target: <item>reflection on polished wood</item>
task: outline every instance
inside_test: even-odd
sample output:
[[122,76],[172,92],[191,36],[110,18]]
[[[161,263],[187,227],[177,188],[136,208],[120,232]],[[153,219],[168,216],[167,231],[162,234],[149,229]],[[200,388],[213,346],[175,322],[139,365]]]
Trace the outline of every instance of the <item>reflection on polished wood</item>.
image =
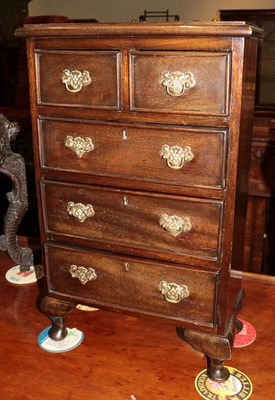
[[[178,399],[197,400],[202,398],[195,392],[194,383],[196,375],[205,368],[205,359],[203,355],[195,351],[175,334],[175,328],[168,325],[104,311],[87,312],[76,309],[68,316],[68,326],[83,331],[85,335],[83,342],[79,347],[67,353],[54,354],[41,350],[37,343],[38,334],[49,325],[47,318],[36,309],[36,300],[41,291],[42,283],[18,287],[7,282],[4,277],[6,272],[12,265],[6,253],[0,251],[0,265],[1,269],[0,284],[1,314],[0,322],[1,336],[0,378],[1,398],[7,400],[57,400],[62,399],[69,400],[174,400]],[[252,400],[273,399],[273,373],[275,366],[275,360],[272,354],[274,347],[274,333],[271,328],[275,318],[274,304],[275,300],[275,279],[262,277],[258,280],[256,275],[245,274],[243,281],[243,286],[246,292],[246,300],[240,318],[249,322],[257,329],[257,340],[247,348],[234,349],[232,360],[227,364],[237,368],[250,377],[254,387]]]

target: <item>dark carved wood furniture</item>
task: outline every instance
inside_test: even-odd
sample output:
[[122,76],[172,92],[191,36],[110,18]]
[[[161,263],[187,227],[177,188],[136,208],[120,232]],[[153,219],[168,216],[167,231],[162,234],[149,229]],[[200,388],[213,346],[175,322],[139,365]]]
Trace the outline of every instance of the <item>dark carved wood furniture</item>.
[[240,280],[230,278],[230,268],[239,269],[242,263],[246,208],[250,123],[253,110],[257,39],[261,31],[244,23],[213,23],[89,24],[31,25],[17,31],[18,36],[27,38],[35,162],[42,242],[47,281],[47,295],[42,299],[41,310],[53,321],[49,336],[58,341],[66,336],[65,320],[67,313],[80,303],[169,323],[176,326],[179,336],[209,357],[208,374],[215,380],[228,378],[228,371],[222,364],[230,358],[236,327],[236,318],[241,308],[243,295]]
[[252,145],[249,178],[249,188],[248,207],[245,237],[245,250],[243,266],[244,271],[253,272],[263,274],[275,275],[275,266],[274,262],[275,252],[275,122],[275,9],[265,9],[243,10],[220,10],[220,16],[223,21],[230,20],[238,20],[251,22],[262,28],[264,32],[264,38],[258,42],[258,57],[256,79],[256,91],[252,135]]
[[5,116],[0,113],[0,173],[3,173],[11,179],[13,184],[12,190],[7,195],[9,206],[6,213],[4,221],[4,233],[0,237],[0,249],[8,252],[9,255],[12,260],[20,265],[20,271],[28,271],[33,264],[33,257],[32,250],[27,247],[20,247],[18,243],[17,234],[17,230],[20,223],[28,208],[28,197],[26,180],[25,165],[23,157],[19,154],[12,152],[10,145],[10,141],[14,140],[19,132],[19,128],[18,124],[9,122]]

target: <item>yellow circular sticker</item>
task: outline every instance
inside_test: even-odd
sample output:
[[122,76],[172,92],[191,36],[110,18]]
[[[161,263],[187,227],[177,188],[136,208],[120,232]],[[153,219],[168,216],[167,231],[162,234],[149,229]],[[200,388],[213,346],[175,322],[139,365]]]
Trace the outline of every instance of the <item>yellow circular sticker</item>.
[[219,382],[212,380],[207,376],[206,369],[199,373],[195,381],[195,386],[197,391],[204,399],[221,400],[243,400],[247,399],[251,396],[252,392],[252,384],[249,378],[242,372],[236,369],[231,367],[227,367],[230,373],[229,379],[225,381]]

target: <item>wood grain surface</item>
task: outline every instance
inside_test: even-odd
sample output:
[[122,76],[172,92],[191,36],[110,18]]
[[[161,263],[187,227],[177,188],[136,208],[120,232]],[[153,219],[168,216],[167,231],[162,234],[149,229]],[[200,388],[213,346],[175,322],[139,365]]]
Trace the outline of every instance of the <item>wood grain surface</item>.
[[[48,320],[37,310],[36,301],[41,292],[42,282],[21,287],[10,284],[5,279],[5,273],[13,265],[4,252],[0,252],[0,265],[1,269],[0,282],[1,316],[0,321],[1,337],[0,378],[1,398],[7,400],[57,400],[61,398],[65,400],[163,400],[173,400],[178,399],[197,400],[201,398],[195,390],[194,383],[197,374],[206,367],[204,355],[193,350],[177,336],[174,327],[146,320],[104,311],[85,312],[77,309],[68,315],[68,326],[83,331],[85,336],[83,342],[78,348],[66,353],[53,354],[40,349],[37,342],[38,334],[49,325]],[[257,279],[256,274],[246,274],[243,279],[243,286],[246,292],[246,300],[240,318],[249,322],[256,328],[257,336],[256,341],[248,347],[235,349],[231,361],[227,363],[243,372],[252,380],[253,388],[251,400],[273,399],[273,371],[275,367],[275,361],[272,355],[275,343],[272,326],[275,316],[274,306],[275,296],[274,285],[269,280]]]

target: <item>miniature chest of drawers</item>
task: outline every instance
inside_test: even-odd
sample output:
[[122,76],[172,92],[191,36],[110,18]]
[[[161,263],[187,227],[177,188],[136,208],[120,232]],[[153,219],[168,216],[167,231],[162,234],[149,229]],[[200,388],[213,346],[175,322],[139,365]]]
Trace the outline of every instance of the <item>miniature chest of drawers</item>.
[[16,34],[27,39],[35,162],[42,242],[48,294],[42,299],[41,310],[53,321],[49,336],[56,340],[64,339],[66,332],[65,321],[67,313],[79,303],[147,318],[175,325],[179,336],[208,356],[208,375],[217,380],[226,379],[229,371],[222,365],[230,356],[243,296],[239,280],[230,278],[230,270],[242,264],[250,136],[250,123],[253,107],[255,70],[258,29],[242,23],[214,23],[166,23],[29,25],[18,30]]

